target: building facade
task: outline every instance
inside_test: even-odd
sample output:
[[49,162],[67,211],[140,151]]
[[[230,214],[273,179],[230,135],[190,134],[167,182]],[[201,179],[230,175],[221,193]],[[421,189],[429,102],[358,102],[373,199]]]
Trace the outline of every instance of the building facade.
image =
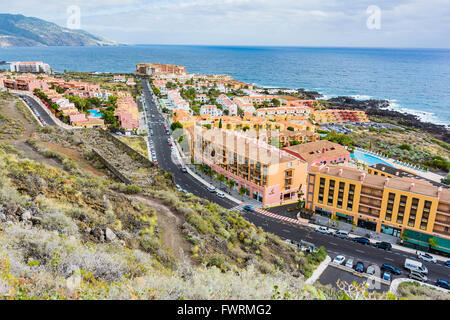
[[373,231],[387,234],[398,237],[403,237],[403,241],[425,248],[431,246],[429,239],[434,239],[433,250],[450,254],[450,190],[434,186],[424,181],[406,178],[392,178],[373,175],[351,168],[340,166],[315,166],[310,169],[308,177],[306,199],[306,207],[323,216],[334,217],[345,222]]
[[197,163],[206,164],[213,170],[236,182],[235,189],[238,190],[242,187],[247,188],[250,198],[261,202],[265,205],[273,205],[285,202],[297,201],[300,187],[302,187],[302,192],[306,191],[307,163],[287,153],[260,140],[254,139],[234,131],[215,129],[208,130],[198,126],[190,127],[191,155]]

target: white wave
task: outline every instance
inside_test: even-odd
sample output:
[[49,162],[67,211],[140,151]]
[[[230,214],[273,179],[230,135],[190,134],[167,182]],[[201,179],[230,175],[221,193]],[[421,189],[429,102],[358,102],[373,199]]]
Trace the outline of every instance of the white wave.
[[356,100],[368,100],[373,99],[373,97],[368,95],[351,95],[348,97],[350,97]]
[[402,113],[414,115],[418,117],[422,122],[426,122],[431,123],[438,125],[443,125],[450,129],[450,125],[448,123],[442,122],[436,114],[432,112],[422,111],[420,110],[410,109],[402,106],[396,102],[398,100],[387,100],[389,101],[389,105],[385,110],[397,111]]

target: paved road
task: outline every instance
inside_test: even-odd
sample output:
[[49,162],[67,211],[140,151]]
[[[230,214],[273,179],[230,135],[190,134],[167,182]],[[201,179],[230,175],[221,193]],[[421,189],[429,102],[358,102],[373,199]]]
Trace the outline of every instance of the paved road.
[[147,81],[142,80],[145,100],[147,118],[151,123],[153,134],[150,138],[153,142],[154,145],[159,167],[166,171],[174,174],[175,182],[184,189],[199,197],[205,198],[226,208],[229,209],[237,206],[238,204],[228,199],[216,197],[216,194],[208,191],[205,186],[196,179],[187,173],[183,173],[180,166],[174,163],[172,156],[172,152],[167,140],[170,137],[166,134],[164,124],[165,120],[158,110],[147,85]]
[[[387,252],[381,249],[376,248],[355,243],[349,240],[345,240],[314,232],[309,228],[291,225],[272,218],[255,213],[243,212],[242,215],[249,221],[260,227],[264,230],[277,235],[285,239],[289,239],[297,241],[303,240],[314,243],[317,247],[324,246],[326,250],[332,259],[337,255],[342,254],[347,257],[353,257],[355,261],[363,261],[366,267],[371,264],[381,265],[385,263],[391,264],[402,269],[406,257],[418,260],[415,256],[399,251]],[[222,199],[211,193],[197,180],[188,174],[181,171],[179,166],[175,164],[171,159],[171,151],[167,141],[168,136],[166,133],[163,125],[164,119],[157,109],[150,92],[146,81],[143,81],[144,94],[147,108],[147,117],[151,121],[154,134],[151,138],[155,146],[158,161],[161,168],[174,174],[176,182],[183,188],[200,197],[205,198],[222,206],[228,209],[237,206],[237,204],[227,199]],[[438,278],[449,279],[450,272],[450,268],[443,265],[424,262],[429,271],[429,283],[434,283]],[[403,270],[403,276],[407,275],[406,270]]]
[[[390,252],[370,246],[356,243],[350,240],[346,240],[327,235],[321,234],[313,231],[309,228],[305,227],[291,225],[272,218],[260,215],[261,214],[247,212],[242,215],[249,221],[269,232],[273,233],[283,238],[298,241],[302,240],[314,243],[317,247],[324,246],[329,256],[333,259],[338,255],[343,255],[347,258],[353,258],[355,262],[362,261],[366,267],[372,264],[380,266],[385,263],[393,265],[403,271],[401,277],[407,277],[408,273],[403,267],[406,258],[417,260],[416,256],[401,251],[393,250]],[[423,262],[429,271],[429,283],[433,284],[438,279],[449,279],[450,273],[450,267],[447,267],[441,263],[435,264],[433,263]]]
[[39,120],[43,119],[44,123],[43,124],[45,125],[56,126],[56,124],[54,121],[47,113],[35,100],[31,98],[26,95],[14,94],[15,95],[21,98],[26,101],[27,104],[35,115],[36,115]]

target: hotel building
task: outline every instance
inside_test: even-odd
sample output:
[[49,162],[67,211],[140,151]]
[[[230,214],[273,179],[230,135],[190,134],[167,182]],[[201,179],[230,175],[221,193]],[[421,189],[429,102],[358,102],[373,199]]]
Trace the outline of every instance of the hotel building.
[[405,244],[428,249],[430,245],[430,239],[434,239],[436,245],[431,248],[442,253],[450,254],[450,189],[438,187],[424,181],[407,178],[392,178],[368,174],[359,170],[341,166],[313,166],[310,170],[307,183],[306,206],[317,214],[331,218],[336,217],[340,220],[366,229],[399,237],[403,234],[403,240]]
[[314,111],[312,115],[312,119],[316,122],[321,124],[324,123],[338,123],[359,122],[368,123],[370,122],[365,112],[357,110],[346,110],[328,109],[326,110],[322,110]]
[[52,71],[50,66],[41,61],[33,62],[23,62],[17,61],[19,62],[12,62],[10,65],[10,71],[13,72],[28,73],[26,72],[35,73],[42,73],[51,74]]
[[187,128],[191,149],[191,155],[196,162],[208,165],[213,170],[236,182],[235,190],[239,190],[242,186],[247,188],[252,199],[259,201],[266,205],[274,205],[286,201],[292,202],[298,199],[299,188],[301,185],[304,193],[306,189],[307,163],[286,152],[257,139],[232,131],[216,129],[207,130],[198,126]]
[[187,74],[186,70],[184,66],[180,66],[168,64],[150,63],[137,63],[136,66],[136,73],[140,75],[158,76],[159,75],[185,75]]

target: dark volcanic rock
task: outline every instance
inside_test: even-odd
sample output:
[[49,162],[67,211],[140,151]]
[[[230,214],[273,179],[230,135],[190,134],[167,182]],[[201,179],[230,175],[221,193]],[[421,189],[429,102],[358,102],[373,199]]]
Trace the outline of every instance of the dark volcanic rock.
[[333,109],[342,109],[361,110],[365,111],[368,116],[373,116],[384,117],[390,119],[395,120],[398,124],[422,130],[445,142],[450,143],[450,132],[445,125],[439,125],[427,122],[422,122],[417,116],[386,109],[389,105],[389,101],[385,100],[365,100],[361,101],[353,98],[343,96],[345,97],[338,97],[325,100],[329,102],[328,108]]

